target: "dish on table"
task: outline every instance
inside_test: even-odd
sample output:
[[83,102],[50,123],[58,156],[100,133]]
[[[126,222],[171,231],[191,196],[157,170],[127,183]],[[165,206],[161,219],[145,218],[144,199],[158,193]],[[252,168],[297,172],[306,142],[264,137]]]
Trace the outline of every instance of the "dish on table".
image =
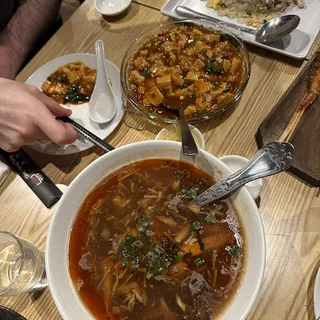
[[[63,107],[71,109],[73,111],[71,118],[102,139],[106,138],[110,135],[120,122],[124,113],[121,95],[120,75],[119,70],[113,63],[108,60],[105,60],[106,66],[112,87],[115,99],[117,112],[114,119],[109,124],[99,125],[91,121],[89,117],[89,108],[88,101],[80,104],[63,104]],[[46,63],[32,74],[28,79],[26,83],[36,86],[40,89],[47,78],[60,67],[67,64],[74,64],[74,62],[79,61],[88,66],[91,70],[96,68],[96,62],[95,55],[84,53],[76,53],[58,57]],[[80,136],[73,144],[64,146],[59,146],[49,142],[37,142],[30,144],[30,147],[40,152],[49,154],[60,155],[72,154],[86,150],[92,147],[94,145]]]
[[[146,304],[146,308],[142,307],[146,299],[151,303],[153,294],[157,294],[158,299],[153,311],[153,316],[159,311],[159,318],[171,319],[166,316],[160,315],[160,308],[155,307],[159,303],[170,314],[173,307],[175,313],[181,314],[185,304],[190,304],[177,288],[178,299],[175,295],[172,300],[161,296],[160,283],[164,291],[171,287],[162,280],[165,275],[162,268],[171,268],[175,271],[173,257],[185,262],[188,253],[180,254],[181,248],[174,250],[169,240],[171,231],[177,238],[179,232],[191,233],[197,225],[190,229],[190,225],[185,222],[179,222],[184,228],[174,230],[175,216],[167,216],[159,210],[154,210],[154,223],[162,227],[156,232],[163,233],[169,222],[167,239],[161,243],[161,238],[157,240],[167,248],[172,248],[168,251],[175,253],[164,257],[170,264],[155,264],[149,263],[140,267],[132,263],[129,247],[144,248],[145,245],[150,246],[146,249],[153,258],[156,251],[151,242],[147,244],[138,239],[132,239],[142,233],[147,237],[153,234],[148,231],[150,221],[147,216],[150,211],[149,206],[157,207],[156,198],[147,197],[142,199],[144,206],[135,209],[139,194],[135,182],[137,175],[142,174],[147,170],[153,170],[157,176],[156,181],[165,183],[169,182],[161,170],[167,170],[163,166],[180,164],[182,170],[171,169],[172,179],[172,186],[180,183],[180,192],[186,196],[194,196],[194,191],[181,190],[187,189],[186,180],[180,180],[175,178],[189,179],[183,173],[186,169],[190,170],[195,165],[198,169],[192,169],[195,175],[201,174],[205,178],[217,180],[231,172],[221,161],[201,149],[195,160],[181,155],[181,144],[176,142],[160,141],[145,141],[121,147],[101,157],[87,167],[71,184],[59,203],[51,223],[47,240],[47,246],[46,255],[48,280],[50,284],[50,289],[60,312],[64,319],[102,319],[91,314],[86,304],[94,298],[95,303],[90,305],[91,309],[95,307],[98,299],[93,286],[88,285],[88,270],[81,270],[77,265],[79,261],[83,269],[89,269],[93,272],[99,272],[99,278],[103,285],[110,286],[110,280],[113,288],[122,288],[112,303],[124,299],[122,295],[123,290],[129,288],[129,299],[125,304],[132,306],[134,298],[136,305],[145,311],[142,317],[146,319],[147,312],[150,308],[150,303]],[[225,307],[221,306],[221,319],[235,320],[244,319],[251,308],[258,293],[263,275],[265,260],[265,240],[261,220],[256,205],[246,189],[243,188],[232,196],[231,202],[222,205],[229,205],[233,208],[226,214],[231,214],[229,222],[237,220],[235,211],[241,226],[240,231],[244,238],[244,249],[238,251],[240,259],[245,252],[245,259],[244,270],[230,302]],[[87,242],[86,233],[88,226],[87,220],[83,218],[82,214],[89,215],[93,219],[110,219],[106,227],[105,222],[94,221],[102,228],[96,233],[91,233],[89,245],[93,244],[91,234],[98,241],[100,246],[106,244],[106,250],[101,250],[96,259],[96,263],[103,257],[108,258],[108,250],[116,249],[116,241],[108,241],[108,238],[121,236],[113,224],[116,221],[125,225],[127,219],[132,237],[123,236],[126,247],[119,246],[120,254],[118,259],[126,257],[123,267],[132,267],[136,270],[126,284],[122,282],[130,276],[131,271],[127,270],[122,277],[118,279],[107,272],[101,273],[102,265],[108,269],[108,263],[113,263],[117,260],[110,259],[97,264],[95,268],[90,265],[93,252],[86,256],[78,248]],[[130,187],[124,186],[130,193],[132,181],[132,187],[137,198],[130,200],[121,196],[112,194],[118,188],[123,188],[126,179],[130,179]],[[196,268],[212,263],[206,256],[196,256],[191,258],[189,264]],[[207,211],[202,221],[204,228],[216,228],[214,220],[219,218]],[[234,258],[229,250],[235,253],[233,233],[225,230],[232,240],[228,240],[229,248],[222,253],[229,259]],[[137,277],[142,277],[148,273],[149,279],[143,280],[142,284],[156,283],[153,292],[148,288],[143,287]],[[195,242],[190,246],[179,245],[185,250],[195,253],[200,249]],[[151,189],[156,189],[157,194],[150,190],[145,194],[159,197],[160,185],[156,183]],[[110,182],[113,187],[105,193],[103,188],[108,188]],[[163,197],[158,203],[162,206],[166,201]],[[80,272],[81,280],[77,282],[77,272]],[[135,222],[139,223],[139,229],[134,230]],[[169,188],[162,194],[168,196]],[[97,278],[92,285],[99,285]],[[107,211],[100,215],[102,207]],[[195,279],[194,285],[202,283]],[[203,299],[201,303],[209,304]],[[104,179],[111,176],[110,181]],[[214,308],[212,303],[208,308]],[[112,312],[118,312],[116,307]],[[123,207],[119,211],[118,205]],[[130,210],[135,214],[128,214]],[[107,295],[106,299],[113,299]],[[179,319],[174,315],[172,319]],[[138,218],[134,223],[133,218]],[[79,244],[76,239],[81,239]],[[104,308],[103,303],[99,308]],[[217,228],[227,227],[224,225]],[[142,187],[140,182],[138,188]],[[99,312],[97,308],[94,313]],[[181,237],[186,236],[181,233]],[[107,240],[102,240],[105,236]]]
[[[262,44],[255,41],[255,35],[244,32],[243,37],[244,41],[263,48],[269,50],[298,59],[303,59],[306,57],[312,46],[320,29],[320,2],[312,0],[305,0],[305,6],[301,8],[291,5],[281,14],[294,14],[299,16],[301,20],[299,26],[292,32],[278,41],[268,44]],[[217,11],[207,7],[207,1],[191,0],[168,0],[164,6],[161,9],[162,14],[175,18],[184,19],[184,17],[178,15],[175,10],[179,6],[185,6],[195,11],[212,17],[221,21],[221,27],[225,21],[226,22],[234,24],[236,29],[240,26],[247,26],[236,19],[220,15]],[[252,30],[256,30],[253,26]]]
[[[230,200],[222,201],[202,208],[195,223],[190,222],[178,210],[178,204],[186,204],[215,183],[212,178],[201,170],[189,164],[177,160],[159,159],[147,159],[123,167],[104,179],[84,200],[73,226],[70,238],[69,261],[71,277],[83,302],[98,319],[103,319],[106,313],[115,318],[124,319],[154,319],[161,316],[167,319],[207,319],[218,316],[228,304],[238,289],[245,264],[245,241],[241,223]],[[202,251],[197,239],[196,229],[200,231],[204,247]]]
[[121,66],[122,75],[121,80],[124,93],[130,103],[152,119],[168,122],[176,122],[178,117],[176,112],[166,109],[164,105],[178,105],[185,108],[184,112],[189,122],[197,122],[214,117],[236,103],[241,96],[249,79],[250,69],[247,51],[239,38],[211,23],[188,20],[164,24],[141,37],[128,50]]
[[76,61],[61,66],[55,71],[49,75],[42,85],[41,88],[44,94],[45,94],[58,103],[63,104],[78,104],[89,101],[95,86],[96,76],[96,69],[89,68],[84,62]]
[[262,24],[270,20],[280,16],[288,7],[293,7],[297,6],[302,9],[305,5],[305,0],[299,0],[295,1],[291,0],[243,0],[242,1],[236,0],[207,0],[206,6],[213,9],[223,16],[227,16],[238,20],[246,24],[251,25],[254,27],[258,27]]

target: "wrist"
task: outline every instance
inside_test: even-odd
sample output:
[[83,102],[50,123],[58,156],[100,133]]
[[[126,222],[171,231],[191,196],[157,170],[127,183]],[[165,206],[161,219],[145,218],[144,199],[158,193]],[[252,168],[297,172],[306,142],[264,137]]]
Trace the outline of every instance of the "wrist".
[[0,77],[6,78],[9,79],[14,79],[19,71],[22,64],[22,63],[19,58],[19,56],[12,48],[0,45]]

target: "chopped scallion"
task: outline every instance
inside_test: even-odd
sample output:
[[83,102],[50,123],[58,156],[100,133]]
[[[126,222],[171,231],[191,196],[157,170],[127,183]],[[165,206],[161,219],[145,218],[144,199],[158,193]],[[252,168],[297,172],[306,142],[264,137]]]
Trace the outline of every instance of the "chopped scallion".
[[212,223],[216,221],[215,213],[216,212],[212,211],[203,219],[208,223]]
[[233,256],[237,256],[239,248],[237,245],[233,245],[235,246],[228,246],[224,249],[227,251]]
[[197,266],[201,266],[206,263],[205,262],[205,261],[199,257],[197,257],[194,261],[195,265]]

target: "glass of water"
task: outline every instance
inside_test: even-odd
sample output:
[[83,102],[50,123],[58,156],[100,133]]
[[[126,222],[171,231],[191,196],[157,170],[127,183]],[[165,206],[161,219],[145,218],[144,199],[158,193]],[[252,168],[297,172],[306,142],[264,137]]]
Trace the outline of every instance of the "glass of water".
[[0,296],[10,296],[41,289],[47,286],[46,276],[45,271],[44,254],[35,247],[32,243],[9,232],[0,231]]

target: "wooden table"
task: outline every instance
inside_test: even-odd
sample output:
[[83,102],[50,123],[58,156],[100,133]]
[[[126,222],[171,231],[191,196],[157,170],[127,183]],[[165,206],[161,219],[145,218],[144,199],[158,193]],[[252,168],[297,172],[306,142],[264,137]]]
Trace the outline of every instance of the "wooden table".
[[[320,200],[318,190],[308,186],[289,174],[283,174],[265,179],[261,199],[260,210],[264,225],[267,243],[267,261],[264,282],[257,301],[248,318],[260,320],[297,319],[313,320],[313,284],[316,270],[319,266],[320,236]],[[236,154],[251,158],[257,150],[254,136],[259,125],[297,75],[305,61],[297,62],[263,50],[249,47],[252,67],[251,78],[239,105],[234,111],[197,126],[204,134],[208,151],[217,156]],[[128,45],[139,35],[167,19],[161,15],[159,9],[165,0],[152,1],[142,0],[133,3],[127,13],[119,17],[105,20],[94,9],[92,0],[87,0],[43,48],[18,76],[18,81],[25,81],[30,74],[43,64],[58,56],[74,52],[94,52],[94,43],[96,39],[103,39],[106,49],[106,57],[119,66]],[[13,232],[35,243],[40,249],[44,250],[47,228],[54,209],[49,210],[44,207],[19,177],[12,173],[0,188],[0,229]],[[86,152],[70,156],[48,156],[38,153],[32,152],[32,157],[43,169],[47,175],[57,183],[69,185],[78,173],[101,154],[99,149],[93,148]],[[41,296],[24,295],[0,299],[0,303],[17,311],[29,319],[61,319],[47,288]],[[133,142],[154,138],[162,126],[152,124],[129,109],[116,131],[106,140],[116,147]]]

